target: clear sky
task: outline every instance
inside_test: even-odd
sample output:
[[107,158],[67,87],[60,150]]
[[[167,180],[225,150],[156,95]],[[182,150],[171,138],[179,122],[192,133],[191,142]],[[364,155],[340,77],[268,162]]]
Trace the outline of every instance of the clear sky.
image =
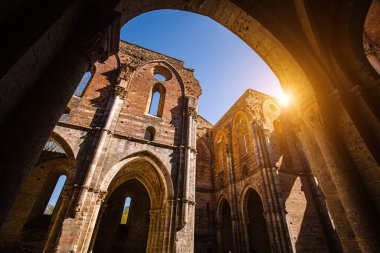
[[217,122],[221,117],[243,93],[246,89],[251,88],[273,96],[281,97],[282,91],[277,78],[262,59],[238,37],[218,23],[207,17],[187,12],[170,10],[160,10],[151,12],[138,16],[124,25],[121,31],[121,39],[184,61],[186,67],[195,68],[195,76],[199,81],[203,91],[198,104],[200,114],[213,124]]

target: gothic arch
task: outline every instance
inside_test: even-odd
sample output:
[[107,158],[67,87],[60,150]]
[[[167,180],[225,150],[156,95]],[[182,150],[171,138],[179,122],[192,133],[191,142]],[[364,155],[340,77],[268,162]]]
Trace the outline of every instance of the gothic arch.
[[153,63],[155,64],[155,67],[164,65],[162,66],[166,67],[171,73],[171,75],[176,77],[176,78],[179,82],[182,94],[185,95],[185,89],[183,81],[183,78],[179,72],[173,65],[168,62],[164,60],[151,60],[140,64],[137,68],[140,68],[146,65]]
[[228,143],[228,141],[223,131],[219,130],[218,130],[215,136],[213,143],[214,144],[213,151],[215,156],[213,169],[214,167],[214,175],[215,185],[219,184],[219,188],[221,188],[227,183],[229,176],[229,166],[228,166],[226,150]]
[[242,161],[244,157],[248,157],[249,154],[254,154],[253,145],[254,147],[253,140],[253,133],[251,125],[246,114],[242,111],[237,111],[234,116],[232,122],[231,129],[232,145],[231,143],[232,149],[232,154],[234,161],[234,166],[239,166],[240,170],[243,170],[240,166]]
[[[125,181],[134,178],[140,181],[147,189],[150,195],[152,201],[151,206],[161,207],[164,203],[165,200],[173,199],[174,195],[174,189],[170,174],[166,167],[161,160],[149,151],[142,151],[129,155],[113,166],[104,177],[101,183],[99,188],[100,190],[108,193],[112,192],[117,185],[115,181]],[[150,183],[149,178],[145,174],[138,170],[132,170],[123,175],[122,173],[134,164],[140,162],[145,162],[154,168],[154,172],[158,179],[160,183],[158,188],[154,186]]]
[[234,234],[232,222],[232,213],[231,206],[229,202],[226,197],[222,195],[219,199],[216,211],[217,233],[217,244],[218,252],[234,252],[234,245],[237,238],[233,238]]
[[268,223],[265,216],[266,210],[262,197],[259,192],[252,187],[248,186],[243,190],[241,197],[241,210],[244,218],[244,225],[243,229],[244,233],[246,248],[251,250],[249,252],[269,252],[271,248],[270,241],[269,231],[268,227]]
[[70,184],[74,182],[76,175],[76,158],[74,154],[73,150],[69,143],[58,133],[54,131],[53,131],[50,136],[48,140],[52,140],[58,144],[64,151],[67,157],[68,166],[67,171],[67,184]]

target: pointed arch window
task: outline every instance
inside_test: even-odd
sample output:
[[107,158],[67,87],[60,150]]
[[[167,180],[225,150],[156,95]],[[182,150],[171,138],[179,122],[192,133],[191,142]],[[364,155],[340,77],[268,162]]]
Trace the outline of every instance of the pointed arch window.
[[58,179],[54,189],[49,200],[48,204],[47,204],[43,213],[45,215],[52,215],[54,211],[56,205],[67,178],[65,175],[61,175]]
[[159,117],[162,117],[164,104],[166,90],[164,86],[162,84],[158,83],[156,83],[153,87],[152,89],[150,102],[149,105],[149,114]]
[[126,225],[128,221],[129,214],[131,203],[132,200],[130,196],[127,196],[125,199],[124,205],[123,206],[123,210],[120,223],[122,225]]
[[82,78],[77,87],[74,93],[74,95],[78,97],[82,97],[85,90],[92,76],[92,72],[91,71],[87,71]]

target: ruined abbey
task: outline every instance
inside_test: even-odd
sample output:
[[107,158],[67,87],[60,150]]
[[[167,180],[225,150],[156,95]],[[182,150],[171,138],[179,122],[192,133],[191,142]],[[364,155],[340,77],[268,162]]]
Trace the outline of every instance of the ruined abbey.
[[[380,252],[380,0],[317,1],[289,0],[181,0],[175,1],[87,0],[57,1],[3,0],[0,9],[0,25],[2,29],[0,81],[0,252],[57,252],[61,253],[138,252]],[[283,88],[295,98],[291,106],[285,108],[274,98],[253,90],[247,90],[214,126],[199,114],[197,103],[202,91],[192,69],[185,68],[182,61],[124,42],[120,42],[120,29],[127,22],[140,14],[159,9],[174,9],[193,12],[210,17],[237,35],[263,58],[279,79]]]
[[[23,184],[13,206],[0,231],[0,242],[4,252],[69,252],[76,250],[87,252],[290,252],[297,250],[305,252],[327,252],[336,242],[324,199],[310,171],[309,165],[295,131],[277,99],[252,90],[247,90],[214,127],[198,113],[197,102],[201,93],[201,88],[191,69],[184,68],[182,61],[121,41],[119,53],[103,63],[97,63],[86,73],[53,131],[38,160]],[[59,179],[64,181],[55,204],[49,206],[48,202]]]

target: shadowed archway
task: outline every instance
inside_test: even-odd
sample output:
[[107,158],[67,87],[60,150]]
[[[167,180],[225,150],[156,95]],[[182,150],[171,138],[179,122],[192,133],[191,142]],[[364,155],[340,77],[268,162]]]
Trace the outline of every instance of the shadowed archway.
[[263,205],[260,197],[258,193],[253,189],[249,189],[246,193],[244,200],[244,213],[247,226],[247,230],[249,250],[250,253],[261,253],[270,252],[271,250],[269,238],[268,231],[264,215]]
[[[147,244],[149,228],[149,223],[150,219],[149,215],[150,207],[150,200],[149,195],[143,184],[141,184],[137,179],[132,179],[123,183],[119,186],[114,191],[106,203],[105,210],[101,218],[93,251],[96,252],[145,252]],[[125,210],[125,202],[127,197],[130,197],[130,201],[128,211]],[[124,212],[128,212],[126,221],[122,223],[122,217]]]

